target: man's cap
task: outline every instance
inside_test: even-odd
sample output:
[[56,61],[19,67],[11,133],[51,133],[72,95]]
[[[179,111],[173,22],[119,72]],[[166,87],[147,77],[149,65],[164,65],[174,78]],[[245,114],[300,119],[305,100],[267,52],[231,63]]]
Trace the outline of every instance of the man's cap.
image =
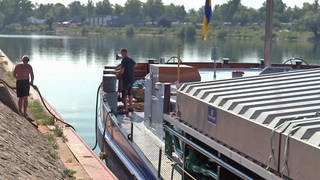
[[121,48],[119,52],[121,53],[122,52],[126,52],[127,54],[128,50],[125,48]]
[[23,60],[29,61],[30,60],[28,56],[27,55],[23,55],[25,56],[22,56],[21,61],[25,61]]

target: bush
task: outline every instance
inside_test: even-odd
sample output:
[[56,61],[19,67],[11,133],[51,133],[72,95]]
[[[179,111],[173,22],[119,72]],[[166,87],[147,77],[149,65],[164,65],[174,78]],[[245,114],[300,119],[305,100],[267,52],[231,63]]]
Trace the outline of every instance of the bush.
[[74,176],[76,172],[76,171],[70,169],[66,169],[65,168],[64,173],[68,178],[69,179],[73,179],[71,180],[76,179]]
[[125,34],[130,37],[134,35],[135,31],[134,33],[134,26],[132,25],[127,25],[123,28],[125,29]]
[[190,24],[191,25],[186,25],[179,28],[181,29],[179,29],[177,34],[179,38],[193,39],[196,35],[196,30],[195,26]]
[[53,149],[58,149],[58,144],[56,139],[54,135],[52,134],[46,134],[45,137],[52,146]]
[[42,118],[42,122],[41,120],[40,122],[41,125],[46,125],[46,126],[50,125],[54,125],[55,122],[53,117],[51,116],[49,116],[43,119]]
[[54,134],[58,137],[63,137],[63,132],[62,128],[60,128],[57,124],[53,130]]
[[15,24],[11,24],[5,27],[7,31],[12,32],[22,31],[23,28],[21,24],[17,23],[13,23]]
[[185,35],[187,39],[193,39],[195,37],[196,33],[196,29],[194,25],[187,25],[185,29]]
[[56,153],[54,149],[50,148],[47,152],[51,158],[52,156],[53,159],[57,159],[58,157],[58,155]]
[[227,36],[227,32],[224,30],[219,30],[217,33],[217,38],[222,39],[223,39]]
[[181,27],[178,29],[177,36],[180,38],[184,39],[185,37],[185,27],[183,27],[185,26]]
[[89,28],[86,26],[85,26],[81,28],[81,34],[84,35],[88,35],[89,31]]

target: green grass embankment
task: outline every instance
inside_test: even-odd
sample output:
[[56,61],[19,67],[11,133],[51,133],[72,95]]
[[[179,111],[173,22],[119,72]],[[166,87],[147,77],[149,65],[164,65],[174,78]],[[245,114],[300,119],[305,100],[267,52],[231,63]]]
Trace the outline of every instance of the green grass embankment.
[[37,123],[41,125],[54,125],[54,118],[50,115],[44,110],[42,105],[36,100],[34,100],[29,103],[28,109],[36,120],[37,120]]

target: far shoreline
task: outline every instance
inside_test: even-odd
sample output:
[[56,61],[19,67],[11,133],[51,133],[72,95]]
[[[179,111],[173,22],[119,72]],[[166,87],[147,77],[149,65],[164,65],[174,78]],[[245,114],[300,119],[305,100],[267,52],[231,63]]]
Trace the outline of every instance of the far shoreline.
[[[94,37],[95,36],[121,36],[130,38],[133,37],[143,37],[160,38],[164,37],[177,39],[184,40],[201,40],[202,33],[202,29],[199,27],[195,27],[195,32],[193,36],[189,37],[180,37],[181,29],[185,26],[179,27],[172,27],[168,28],[162,27],[136,27],[132,26],[120,27],[95,27],[87,26],[65,27],[56,27],[52,30],[49,31],[41,29],[37,29],[38,26],[32,26],[33,28],[28,27],[30,26],[23,26],[23,28],[21,29],[9,31],[0,31],[1,35],[38,35],[69,36]],[[264,40],[264,31],[262,27],[249,27],[245,26],[243,27],[221,27],[211,28],[208,37],[208,41],[213,40]],[[297,41],[314,42],[313,37],[311,32],[303,31],[276,30],[273,34],[273,41]]]

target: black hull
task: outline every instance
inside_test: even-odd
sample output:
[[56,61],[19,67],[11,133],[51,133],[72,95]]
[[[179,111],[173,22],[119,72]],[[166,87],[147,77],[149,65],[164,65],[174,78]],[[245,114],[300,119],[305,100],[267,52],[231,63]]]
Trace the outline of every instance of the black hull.
[[130,172],[122,162],[115,152],[110,146],[108,143],[106,143],[103,137],[103,132],[99,130],[97,132],[97,136],[98,144],[101,150],[102,151],[106,152],[106,155],[104,159],[103,159],[108,168],[115,174],[115,176],[119,178],[119,180],[130,180],[134,179],[134,177],[131,172]]
[[[117,122],[118,121],[115,115],[111,113],[110,109],[107,104],[102,101],[99,108],[98,113],[96,133],[97,133],[98,144],[102,152],[106,152],[106,156],[104,160],[106,164],[110,169],[118,178],[122,180],[133,179],[147,179],[149,180],[158,179],[156,175],[158,173],[153,166],[147,160],[128,138],[128,136],[121,129]],[[105,123],[107,124],[105,127]]]

